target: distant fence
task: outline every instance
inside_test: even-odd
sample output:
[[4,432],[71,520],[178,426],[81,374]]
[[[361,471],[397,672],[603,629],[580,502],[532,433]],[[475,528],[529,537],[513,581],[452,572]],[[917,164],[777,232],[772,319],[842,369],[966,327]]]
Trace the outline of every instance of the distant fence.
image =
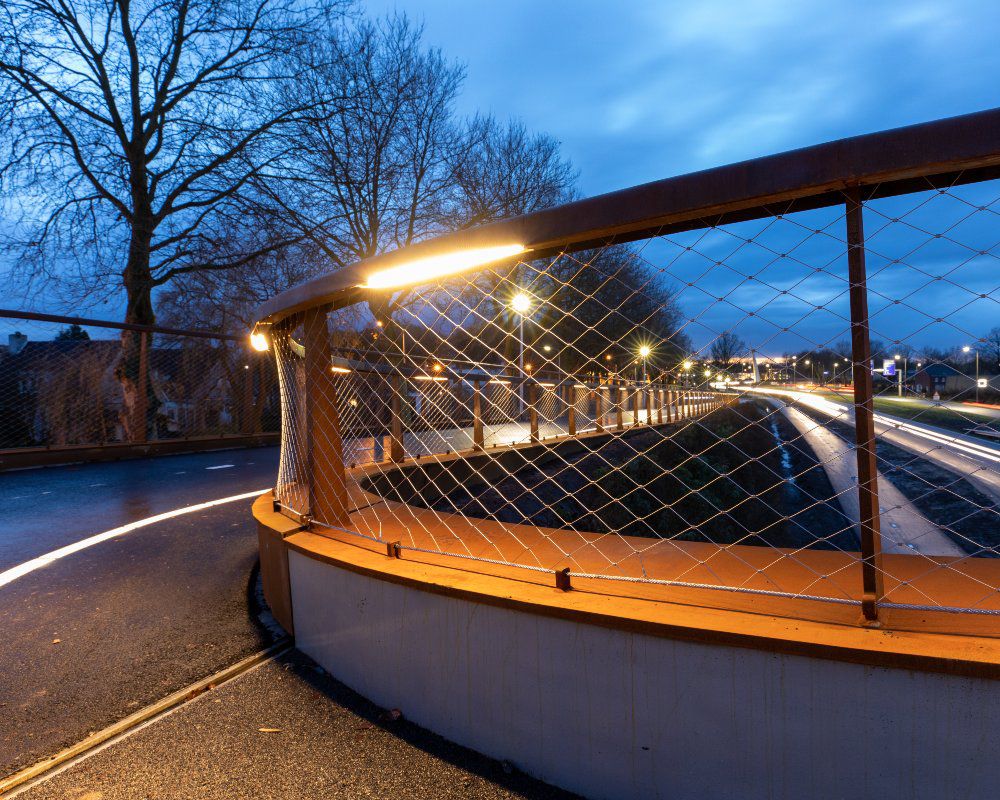
[[375,543],[398,557],[452,559],[484,569],[519,567],[525,576],[548,573],[560,588],[596,580],[607,586],[657,585],[668,598],[704,590],[767,601],[858,610],[851,620],[899,619],[901,614],[956,613],[994,630],[1000,614],[1000,455],[995,414],[987,407],[945,407],[933,397],[955,375],[988,393],[988,326],[1000,323],[997,288],[1000,110],[824,145],[641,186],[432,240],[292,288],[263,306],[257,333],[271,340],[281,383],[283,444],[276,491],[278,507],[322,534]]
[[[219,446],[220,438],[253,442],[276,441],[280,413],[277,384],[272,361],[249,346],[247,337],[205,331],[125,324],[109,321],[14,310],[0,310],[6,334],[0,342],[0,468],[73,460],[74,455],[84,460],[106,456],[180,451]],[[131,403],[122,379],[123,349],[121,335],[125,331],[137,338],[139,356]]]

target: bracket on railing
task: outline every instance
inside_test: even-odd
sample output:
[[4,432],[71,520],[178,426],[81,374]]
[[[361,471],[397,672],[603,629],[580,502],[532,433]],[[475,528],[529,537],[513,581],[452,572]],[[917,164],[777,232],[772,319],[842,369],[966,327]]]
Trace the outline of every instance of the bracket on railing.
[[570,569],[567,567],[560,570],[556,570],[554,573],[555,579],[555,585],[558,590],[565,591],[570,591],[572,587],[571,584]]

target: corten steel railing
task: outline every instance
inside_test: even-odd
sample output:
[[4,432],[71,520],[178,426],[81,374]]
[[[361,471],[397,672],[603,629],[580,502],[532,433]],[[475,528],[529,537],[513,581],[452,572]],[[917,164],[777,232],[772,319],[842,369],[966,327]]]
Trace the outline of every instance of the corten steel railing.
[[[277,383],[271,360],[249,346],[246,337],[204,331],[137,325],[16,310],[0,310],[0,322],[6,330],[0,341],[0,462],[27,465],[33,452],[100,447],[104,445],[147,445],[241,436],[248,439],[279,428],[280,411]],[[124,347],[123,336],[134,336],[132,351]]]
[[[669,599],[694,590],[852,606],[869,622],[899,611],[958,613],[989,626],[1000,612],[1000,462],[997,366],[1000,313],[997,285],[1000,110],[837,142],[641,186],[448,236],[377,258],[291,289],[263,306],[257,330],[272,341],[281,386],[283,443],[275,504],[319,533],[371,540],[395,556],[450,559],[551,574],[561,589],[596,580],[658,585]],[[481,248],[519,246],[521,255],[412,285],[378,288],[415,261]]]

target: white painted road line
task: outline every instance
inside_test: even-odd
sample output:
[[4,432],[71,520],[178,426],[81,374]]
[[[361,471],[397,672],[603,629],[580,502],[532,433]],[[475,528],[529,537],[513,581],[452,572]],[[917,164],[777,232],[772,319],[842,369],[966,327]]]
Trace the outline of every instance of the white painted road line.
[[133,522],[95,535],[37,557],[0,573],[0,588],[15,580],[65,557],[101,543],[147,526],[186,514],[196,512],[228,503],[254,498],[270,490],[262,489],[241,494],[205,502],[173,510]]

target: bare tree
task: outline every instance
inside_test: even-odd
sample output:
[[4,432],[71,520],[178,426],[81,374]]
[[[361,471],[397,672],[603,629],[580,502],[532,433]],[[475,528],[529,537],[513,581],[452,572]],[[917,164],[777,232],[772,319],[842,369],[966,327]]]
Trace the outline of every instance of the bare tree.
[[[125,290],[127,322],[154,323],[153,290],[183,274],[236,267],[279,249],[297,237],[262,238],[244,222],[244,197],[256,178],[284,151],[279,142],[290,127],[313,117],[317,104],[289,94],[286,88],[310,70],[307,58],[292,58],[338,6],[334,0],[321,7],[284,0],[8,0],[0,17],[0,116],[5,126],[0,163],[0,186],[21,208],[16,245],[22,263],[45,275],[78,264],[76,279],[89,290]],[[138,336],[123,333],[123,354],[118,372],[129,408],[137,408]],[[142,421],[125,418],[132,435]]]
[[[335,268],[438,234],[551,205],[570,195],[574,174],[559,155],[557,143],[545,136],[530,136],[519,123],[503,126],[491,118],[478,118],[466,123],[457,117],[454,106],[465,71],[422,42],[422,31],[400,15],[376,22],[362,21],[340,40],[326,44],[321,60],[326,66],[300,85],[305,105],[319,97],[352,95],[352,101],[331,106],[320,123],[302,127],[283,170],[284,184],[270,188],[270,204],[320,248]],[[413,297],[408,290],[372,298],[369,312],[386,326],[385,336],[394,336],[393,315]]]
[[1000,367],[1000,326],[990,329],[983,337],[982,342],[982,358],[988,372],[992,373]]
[[725,331],[717,336],[710,345],[710,350],[713,361],[726,370],[736,361],[747,353],[747,345],[739,336],[731,331]]

